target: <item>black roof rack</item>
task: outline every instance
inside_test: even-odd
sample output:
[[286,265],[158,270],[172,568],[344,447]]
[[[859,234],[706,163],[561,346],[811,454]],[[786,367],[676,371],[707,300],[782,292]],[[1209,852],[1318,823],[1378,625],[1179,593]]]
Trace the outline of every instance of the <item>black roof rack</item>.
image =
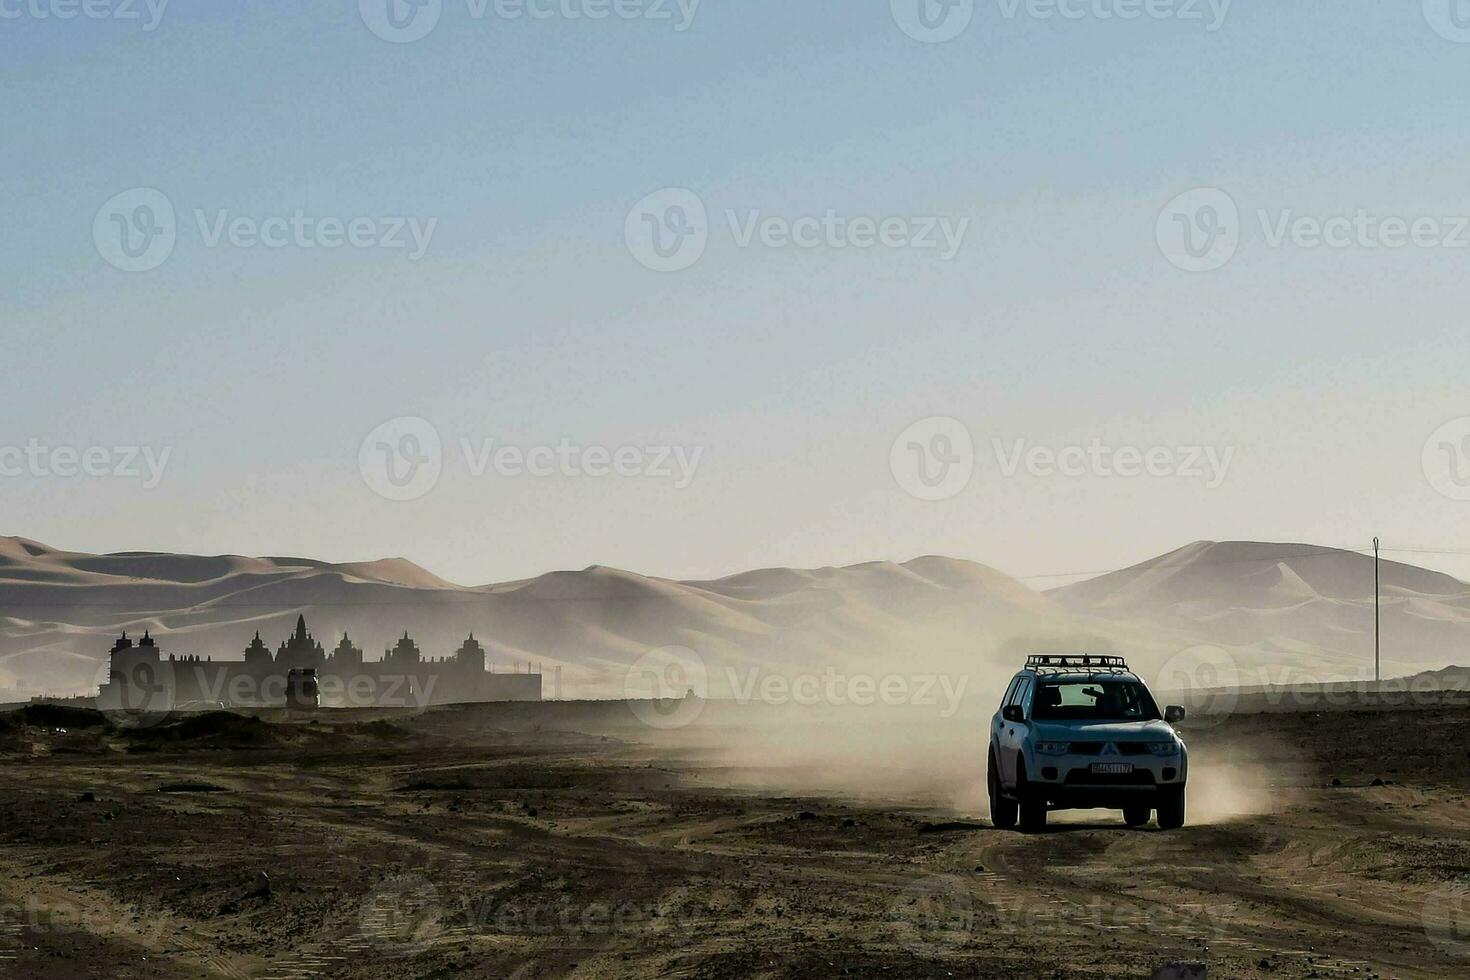
[[1113,671],[1130,671],[1126,661],[1122,656],[1094,654],[1077,654],[1073,655],[1034,655],[1028,656],[1025,669],[1041,672],[1057,672],[1083,670],[1090,671],[1108,670]]

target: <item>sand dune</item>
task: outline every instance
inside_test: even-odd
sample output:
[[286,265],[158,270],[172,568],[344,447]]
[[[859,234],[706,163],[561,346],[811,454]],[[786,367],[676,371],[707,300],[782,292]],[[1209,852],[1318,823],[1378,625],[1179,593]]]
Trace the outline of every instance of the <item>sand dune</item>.
[[[1201,541],[1121,571],[1054,590],[1047,594],[1074,614],[1106,620],[1125,635],[1146,636],[1162,651],[1188,643],[1214,644],[1231,650],[1244,665],[1284,664],[1312,672],[1356,676],[1372,670],[1374,569],[1371,555],[1305,544]],[[1384,657],[1391,674],[1452,662],[1470,639],[1470,587],[1451,576],[1387,560],[1382,565]]]
[[1005,637],[1049,617],[1066,618],[1053,602],[992,568],[953,559],[925,558],[908,563],[874,562],[846,568],[758,570],[707,582],[679,582],[601,566],[474,588],[454,585],[403,559],[341,564],[305,559],[136,553],[97,555],[62,552],[21,538],[0,538],[0,667],[0,685],[13,676],[57,690],[86,689],[116,632],[151,629],[169,652],[236,659],[257,629],[272,645],[288,634],[301,612],[328,649],[346,630],[372,660],[407,629],[427,656],[449,655],[473,630],[502,669],[529,660],[567,667],[567,683],[614,694],[626,666],[650,650],[671,645],[692,648],[710,664],[806,669],[866,661],[910,663],[973,658]]
[[[767,568],[710,580],[680,582],[602,566],[477,587],[457,586],[402,558],[342,564],[292,557],[197,556],[150,553],[95,555],[60,551],[28,539],[0,537],[0,687],[16,678],[57,691],[86,689],[116,632],[153,630],[168,652],[237,659],[257,629],[272,646],[290,632],[299,613],[329,649],[346,630],[373,660],[407,629],[427,656],[446,656],[473,630],[501,669],[529,661],[563,666],[567,686],[576,693],[618,694],[624,667],[652,649],[674,645],[695,650],[715,675],[730,669],[982,672],[1002,676],[1026,652],[1086,649],[1123,651],[1145,673],[1198,644],[1219,645],[1246,667],[1267,666],[1352,677],[1372,667],[1372,558],[1313,545],[1198,542],[1125,570],[1042,594],[983,564],[938,556],[835,568]],[[1470,633],[1470,587],[1447,575],[1388,561],[1383,565],[1385,660],[1390,673],[1409,673],[1463,660]]]

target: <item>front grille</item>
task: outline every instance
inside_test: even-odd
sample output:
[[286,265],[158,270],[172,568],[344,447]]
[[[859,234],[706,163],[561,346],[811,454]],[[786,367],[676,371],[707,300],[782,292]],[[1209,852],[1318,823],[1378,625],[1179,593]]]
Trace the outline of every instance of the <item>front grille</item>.
[[1068,772],[1064,783],[1068,785],[1113,786],[1155,785],[1151,771],[1136,768],[1132,773],[1116,774],[1103,774],[1093,773],[1086,768],[1074,768]]
[[1082,741],[1070,743],[1072,755],[1097,756],[1103,755],[1106,747],[1110,744],[1114,745],[1116,754],[1126,756],[1139,756],[1149,754],[1148,743],[1144,742],[1121,742],[1111,743],[1099,741]]

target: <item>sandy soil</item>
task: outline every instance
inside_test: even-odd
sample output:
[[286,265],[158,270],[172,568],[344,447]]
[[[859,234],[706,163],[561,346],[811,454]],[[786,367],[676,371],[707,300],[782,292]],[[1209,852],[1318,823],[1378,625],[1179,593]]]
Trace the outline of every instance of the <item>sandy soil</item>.
[[804,794],[798,767],[735,765],[717,748],[732,734],[708,729],[646,739],[612,707],[460,708],[374,723],[337,715],[301,726],[215,716],[128,733],[74,718],[0,716],[0,978],[587,977],[1147,977],[1168,960],[1201,961],[1214,977],[1470,977],[1470,915],[1460,877],[1470,873],[1470,708],[1235,716],[1186,733],[1193,755],[1190,825],[1178,832],[1124,828],[1116,813],[1070,814],[1036,837],[990,829],[982,807],[903,793]]

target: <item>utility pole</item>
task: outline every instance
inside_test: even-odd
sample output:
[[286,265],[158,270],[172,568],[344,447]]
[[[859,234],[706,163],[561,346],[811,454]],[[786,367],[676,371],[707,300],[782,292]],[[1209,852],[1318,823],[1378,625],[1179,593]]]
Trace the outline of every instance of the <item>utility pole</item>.
[[1382,612],[1379,607],[1383,600],[1379,598],[1379,546],[1375,537],[1373,543],[1373,684],[1382,685],[1383,677],[1380,655],[1383,648],[1383,625]]

